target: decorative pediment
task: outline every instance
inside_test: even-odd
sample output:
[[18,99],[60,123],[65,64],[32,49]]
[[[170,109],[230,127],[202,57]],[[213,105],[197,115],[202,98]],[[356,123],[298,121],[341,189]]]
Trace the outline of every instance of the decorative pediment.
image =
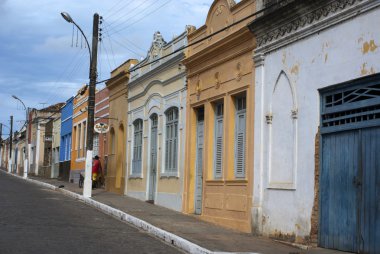
[[166,41],[163,39],[162,34],[158,31],[154,33],[153,38],[152,44],[148,54],[148,59],[149,57],[150,61],[158,58],[162,56],[162,48],[166,45]]
[[223,28],[232,23],[232,19],[231,8],[236,4],[234,0],[215,0],[210,8],[206,21],[207,31],[208,35],[219,30]]

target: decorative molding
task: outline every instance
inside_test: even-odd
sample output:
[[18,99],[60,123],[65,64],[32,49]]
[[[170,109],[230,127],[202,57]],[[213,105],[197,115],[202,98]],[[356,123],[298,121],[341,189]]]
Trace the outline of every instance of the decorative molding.
[[[257,35],[257,47],[259,48],[267,45],[270,43],[294,33],[303,28],[314,25],[315,23],[319,22],[328,17],[342,12],[347,9],[367,0],[345,0],[316,1],[316,2],[300,0],[286,2],[286,4],[267,14],[249,24],[249,27],[253,33]],[[277,21],[273,29],[270,29],[270,22],[275,16]],[[371,3],[371,0],[366,1]]]
[[238,81],[240,81],[242,77],[241,67],[241,63],[239,61],[236,66],[236,74],[235,79]]
[[273,117],[272,113],[268,113],[265,117],[266,117],[266,123],[269,124],[267,125],[272,124]]
[[220,80],[219,76],[219,72],[217,72],[214,74],[215,82],[215,87],[217,90],[220,86],[221,81]]
[[291,117],[294,119],[298,119],[298,109],[295,109],[291,110]]
[[264,65],[265,61],[265,55],[262,53],[257,53],[259,54],[254,54],[253,56],[253,60],[256,68]]

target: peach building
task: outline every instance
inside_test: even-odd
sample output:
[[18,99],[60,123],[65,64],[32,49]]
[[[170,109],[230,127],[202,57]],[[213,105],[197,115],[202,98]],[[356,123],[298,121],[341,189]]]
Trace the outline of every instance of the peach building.
[[[254,13],[256,9],[256,3],[252,0],[243,0],[237,3],[231,0],[215,0],[211,6],[206,19],[206,24],[188,35],[188,41],[189,45],[199,40],[203,40],[189,48],[184,63],[187,69],[188,89],[187,96],[185,178],[185,184],[183,200],[183,212],[199,215],[202,219],[245,232],[251,232],[251,215],[253,180],[253,159],[247,152],[253,150],[254,91],[254,78],[252,52],[255,46],[255,41],[247,26],[252,18],[246,20],[228,28],[229,25]],[[206,37],[221,30],[221,32],[210,37]]]

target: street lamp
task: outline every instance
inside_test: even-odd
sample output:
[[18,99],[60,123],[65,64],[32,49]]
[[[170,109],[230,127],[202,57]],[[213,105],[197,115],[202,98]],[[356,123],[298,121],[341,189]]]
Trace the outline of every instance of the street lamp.
[[83,196],[87,197],[91,197],[92,185],[92,166],[93,144],[94,115],[95,101],[95,90],[97,74],[97,56],[99,36],[99,15],[95,12],[93,19],[93,30],[92,47],[91,51],[87,38],[84,33],[82,29],[77,25],[68,13],[62,11],[61,16],[68,22],[73,24],[80,31],[84,38],[86,42],[88,49],[90,58],[89,87],[88,109],[87,128],[87,148],[85,170],[85,177],[83,189]]
[[27,125],[28,123],[28,112],[27,108],[24,103],[21,99],[14,95],[12,95],[13,98],[19,101],[20,101],[23,106],[26,113],[26,119],[24,125],[21,129],[22,130],[26,125],[26,147],[24,164],[24,168],[23,177],[26,178],[29,170],[28,169],[29,163],[28,165],[29,151],[29,146],[30,148],[29,141],[29,126]]

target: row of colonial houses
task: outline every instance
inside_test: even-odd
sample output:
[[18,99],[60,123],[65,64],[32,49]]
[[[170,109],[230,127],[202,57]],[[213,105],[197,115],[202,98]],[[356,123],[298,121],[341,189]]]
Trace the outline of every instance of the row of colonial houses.
[[[317,244],[322,247],[364,253],[378,253],[380,233],[380,156],[380,48],[380,1],[376,0],[265,0],[243,0],[236,3],[232,0],[213,0],[204,25],[199,28],[187,26],[182,34],[166,43],[161,33],[156,32],[146,58],[141,61],[130,59],[112,71],[105,88],[96,93],[95,121],[107,124],[110,128],[108,134],[97,134],[94,139],[94,150],[100,157],[106,172],[106,190],[115,192],[189,214],[194,214],[205,220],[236,230],[304,244]],[[39,162],[31,159],[31,172],[64,178],[77,183],[85,164],[88,88],[84,86],[77,95],[67,100],[53,120],[45,120],[44,109],[30,114],[33,125],[29,129],[32,158],[43,158],[37,154],[51,153],[50,168],[44,169],[45,159]],[[57,135],[45,149],[50,132]]]

